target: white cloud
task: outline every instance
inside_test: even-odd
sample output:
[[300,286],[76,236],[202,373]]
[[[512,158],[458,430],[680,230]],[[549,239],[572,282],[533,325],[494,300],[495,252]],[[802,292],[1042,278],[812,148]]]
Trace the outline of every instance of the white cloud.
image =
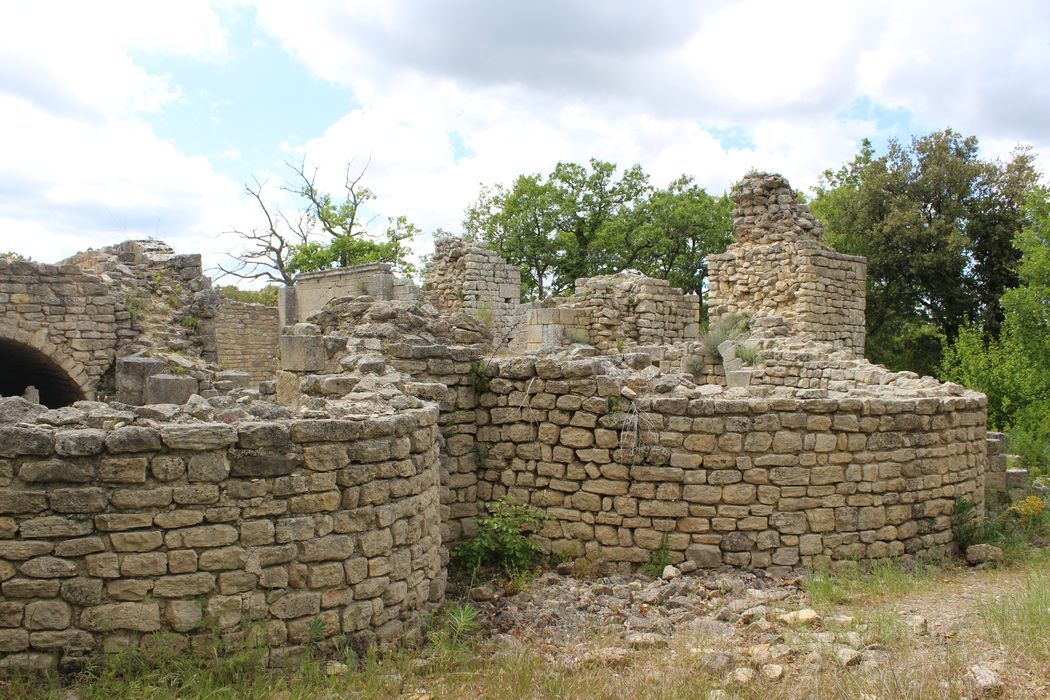
[[[275,42],[319,78],[351,89],[358,104],[315,138],[264,144],[247,141],[226,144],[225,163],[261,152],[273,171],[258,175],[275,184],[286,175],[282,161],[307,156],[320,166],[321,186],[339,192],[347,163],[371,163],[364,183],[379,195],[375,211],[382,217],[404,214],[429,232],[438,226],[455,231],[482,183],[509,182],[520,173],[548,173],[558,160],[583,162],[593,156],[627,166],[639,162],[659,187],[684,172],[717,193],[752,168],[781,171],[801,190],[814,185],[821,171],[851,158],[863,136],[879,136],[879,115],[893,109],[912,128],[928,131],[949,126],[981,137],[985,154],[1005,156],[1018,141],[1050,151],[1050,87],[1041,74],[1050,62],[1050,7],[1036,0],[996,5],[977,2],[779,2],[748,0],[705,3],[537,0],[529,5],[457,0],[448,3],[321,0],[304,3],[256,0],[257,42]],[[209,238],[229,226],[250,229],[256,214],[239,195],[240,186],[217,174],[205,160],[186,156],[194,144],[166,144],[148,127],[149,116],[195,88],[144,70],[135,57],[175,55],[219,62],[229,53],[225,12],[241,0],[160,4],[129,1],[101,3],[9,3],[0,9],[0,149],[0,219],[29,232],[38,257],[51,260],[88,245],[146,232],[170,238],[182,249],[221,250],[230,240]],[[867,121],[849,117],[858,101],[872,106]],[[280,83],[265,86],[280,101]]]
[[155,134],[145,118],[181,96],[181,88],[166,74],[151,74],[135,62],[135,52],[219,60],[226,51],[225,29],[210,3],[198,1],[163,4],[129,1],[85,3],[4,3],[0,8],[0,153],[0,211],[5,249],[12,248],[48,263],[83,249],[149,235],[167,239],[179,252],[213,252],[232,245],[220,234],[245,216],[238,184],[216,173],[204,159],[188,156]]

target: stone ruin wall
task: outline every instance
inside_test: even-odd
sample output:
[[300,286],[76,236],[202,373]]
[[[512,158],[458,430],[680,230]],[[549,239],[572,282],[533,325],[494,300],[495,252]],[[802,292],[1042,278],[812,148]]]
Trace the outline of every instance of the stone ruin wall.
[[342,268],[299,274],[291,287],[282,287],[279,291],[279,303],[280,317],[278,328],[304,321],[311,313],[321,309],[333,299],[349,296],[368,296],[382,300],[410,301],[418,299],[420,292],[411,281],[395,276],[392,265],[385,263],[373,263]]
[[494,375],[480,401],[477,441],[484,446],[478,494],[482,500],[506,497],[542,508],[554,519],[543,531],[550,549],[576,556],[590,556],[630,566],[643,562],[661,546],[665,531],[673,559],[689,558],[705,566],[733,565],[786,570],[796,567],[817,568],[838,560],[868,560],[929,552],[952,541],[950,511],[957,496],[981,502],[985,455],[985,398],[969,391],[963,396],[798,399],[736,396],[691,399],[678,395],[650,395],[626,400],[623,377],[597,375],[594,360],[559,361],[525,358],[493,361]]
[[14,362],[21,349],[5,340],[30,348],[48,358],[66,374],[84,396],[93,396],[115,359],[118,348],[135,337],[131,317],[118,294],[99,279],[70,264],[45,265],[24,261],[0,261],[0,343],[6,363]]
[[459,311],[472,316],[494,329],[505,343],[519,322],[521,313],[520,296],[520,270],[504,260],[496,253],[478,243],[458,238],[436,239],[434,257],[427,269],[423,298],[439,310],[447,312]]
[[[550,306],[522,307],[517,300],[517,270],[473,242],[441,241],[428,274],[423,303],[397,301],[396,288],[358,299],[366,287],[333,299],[278,337],[279,371],[270,391],[299,418],[236,423],[168,424],[123,416],[37,419],[37,425],[0,426],[0,645],[13,665],[44,665],[57,648],[70,665],[103,648],[117,648],[153,631],[181,631],[185,645],[208,644],[201,620],[217,621],[225,636],[236,640],[250,621],[261,621],[273,664],[295,663],[310,628],[323,628],[326,639],[348,634],[360,645],[416,635],[421,611],[443,599],[449,548],[475,531],[485,501],[503,497],[542,508],[551,518],[541,535],[545,550],[603,559],[626,570],[665,546],[678,561],[762,568],[781,575],[797,569],[926,553],[951,544],[950,510],[956,497],[983,502],[986,466],[998,452],[985,433],[985,398],[960,387],[890,372],[863,362],[863,314],[838,298],[863,281],[863,262],[825,249],[816,220],[782,191],[783,179],[755,174],[738,190],[738,243],[711,265],[713,315],[748,310],[767,362],[754,370],[750,389],[728,388],[721,361],[698,350],[698,301],[660,282],[625,274],[580,280],[576,296]],[[563,336],[542,338],[539,356],[505,356],[521,348],[536,311],[555,312]],[[585,331],[593,348],[561,349],[571,328]],[[371,270],[378,284],[387,285],[389,271]]]
[[205,361],[214,362],[218,353],[215,335],[215,319],[221,299],[211,289],[211,280],[203,273],[200,254],[178,255],[165,243],[151,239],[129,241],[98,249],[89,249],[63,261],[95,275],[117,295],[130,314],[134,332],[123,354],[145,351],[172,351],[200,357]]
[[272,379],[276,371],[276,357],[279,338],[278,309],[258,304],[250,304],[224,300],[219,309],[215,331],[217,346],[217,364],[227,370],[235,370],[247,373],[256,384]]
[[735,242],[726,253],[709,257],[709,301],[713,322],[729,313],[748,312],[756,316],[779,317],[783,320],[783,334],[819,341],[850,350],[858,357],[863,356],[865,336],[866,261],[862,258],[837,253],[825,245],[822,226],[798,198],[782,176],[751,172],[733,189]]
[[526,352],[535,352],[579,342],[590,344],[600,352],[622,351],[625,347],[665,345],[694,340],[698,337],[700,297],[684,294],[666,281],[628,273],[619,273],[577,280],[574,294],[566,298],[554,298],[528,307],[516,348]]
[[214,642],[214,628],[224,641],[237,642],[250,633],[260,635],[272,665],[294,665],[318,632],[322,643],[344,635],[359,649],[418,635],[423,611],[444,593],[438,499],[437,409],[426,408],[358,420],[290,420],[243,423],[130,424],[133,417],[117,412],[63,425],[25,424],[0,426],[0,641],[5,666],[48,668],[58,652],[62,668],[74,668],[104,649],[119,649],[155,632],[181,633],[167,641],[201,650]]

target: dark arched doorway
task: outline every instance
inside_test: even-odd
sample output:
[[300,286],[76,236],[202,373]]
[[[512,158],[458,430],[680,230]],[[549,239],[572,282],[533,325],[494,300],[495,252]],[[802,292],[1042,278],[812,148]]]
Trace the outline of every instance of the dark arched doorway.
[[58,363],[43,353],[29,346],[7,338],[0,338],[0,396],[22,396],[28,386],[34,386],[39,392],[41,403],[51,408],[66,406],[85,398],[83,391]]

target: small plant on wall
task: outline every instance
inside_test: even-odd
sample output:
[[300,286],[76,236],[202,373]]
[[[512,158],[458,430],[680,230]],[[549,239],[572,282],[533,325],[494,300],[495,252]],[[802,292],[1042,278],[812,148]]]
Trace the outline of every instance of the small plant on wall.
[[542,551],[532,538],[551,517],[542,511],[529,505],[509,503],[502,499],[488,504],[489,516],[478,523],[478,533],[458,546],[452,554],[453,561],[474,576],[483,568],[494,568],[511,577],[518,576],[532,568],[542,555]]
[[710,326],[708,330],[700,336],[700,342],[709,355],[719,357],[718,346],[727,340],[739,338],[749,332],[751,319],[749,315],[732,313],[724,316]]

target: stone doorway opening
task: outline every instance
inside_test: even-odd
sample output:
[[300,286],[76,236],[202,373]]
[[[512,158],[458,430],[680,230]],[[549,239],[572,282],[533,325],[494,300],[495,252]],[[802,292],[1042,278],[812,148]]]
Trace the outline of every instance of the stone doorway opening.
[[0,338],[0,396],[23,396],[29,386],[35,387],[39,394],[40,403],[50,408],[57,408],[70,405],[74,402],[85,398],[84,392],[59,364],[42,352],[25,344],[6,338]]

